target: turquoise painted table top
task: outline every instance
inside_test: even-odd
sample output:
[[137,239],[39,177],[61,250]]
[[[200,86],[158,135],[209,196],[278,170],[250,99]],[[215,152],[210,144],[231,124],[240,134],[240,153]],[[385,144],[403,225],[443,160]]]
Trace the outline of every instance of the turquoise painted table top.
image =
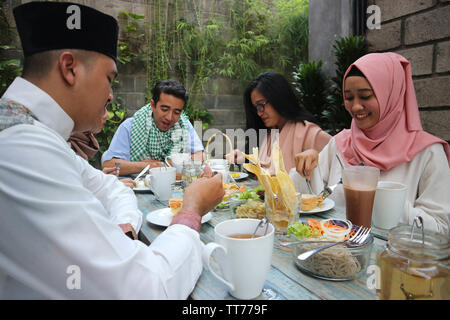
[[[272,258],[272,266],[269,272],[264,288],[269,295],[261,294],[260,299],[270,298],[270,293],[276,291],[277,299],[300,300],[318,300],[322,299],[343,300],[371,300],[376,299],[376,290],[367,285],[369,277],[373,277],[373,273],[366,273],[356,280],[335,282],[316,278],[301,272],[296,266],[292,259],[290,249],[277,245],[276,240]],[[209,271],[204,268],[194,290],[191,294],[191,298],[197,300],[216,300],[235,299],[227,292],[227,287],[214,277]],[[138,204],[145,217],[141,231],[152,241],[166,228],[146,222],[145,216],[150,212],[165,207],[157,201],[152,193],[137,193]],[[213,211],[213,218],[201,226],[200,237],[205,244],[214,241],[214,227],[220,222],[232,218],[232,213],[230,209],[223,209]],[[376,255],[383,250],[386,242],[383,235],[374,233],[375,238],[369,265],[375,265]],[[334,217],[339,218],[345,218],[345,207],[336,207],[330,210],[307,217],[317,219]],[[257,185],[256,181],[249,179],[243,182],[247,185]]]

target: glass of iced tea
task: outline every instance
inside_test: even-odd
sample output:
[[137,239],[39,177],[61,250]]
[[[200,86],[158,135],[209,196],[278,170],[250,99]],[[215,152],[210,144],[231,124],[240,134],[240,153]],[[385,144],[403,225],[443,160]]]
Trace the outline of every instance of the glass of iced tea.
[[290,224],[298,219],[298,205],[292,212],[278,199],[276,197],[272,206],[268,201],[268,197],[265,197],[266,215],[275,228],[277,235],[283,234],[287,234],[287,229]]
[[379,169],[375,167],[365,166],[348,166],[343,169],[342,177],[346,207],[346,217],[355,225],[369,227],[371,227],[372,213],[374,200],[378,181],[380,173]]
[[396,300],[450,300],[450,242],[449,238],[441,234],[427,230],[413,232],[410,226],[399,226],[389,230],[389,236],[387,245],[384,251],[377,256],[377,265],[379,268],[379,278],[377,289],[377,299]]

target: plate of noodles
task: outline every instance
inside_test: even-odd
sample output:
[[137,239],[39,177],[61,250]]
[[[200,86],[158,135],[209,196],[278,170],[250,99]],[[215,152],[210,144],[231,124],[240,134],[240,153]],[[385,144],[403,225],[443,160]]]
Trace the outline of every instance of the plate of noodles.
[[[295,222],[288,228],[288,232],[297,239],[306,240],[304,242],[293,246],[292,255],[294,262],[299,270],[314,277],[327,280],[338,281],[352,280],[357,278],[364,274],[369,263],[370,255],[374,240],[371,234],[362,245],[354,245],[347,243],[337,245],[324,250],[306,260],[302,261],[297,258],[299,254],[323,245],[333,241],[341,241],[353,235],[359,227],[351,224],[349,220],[329,219],[318,221],[313,219],[309,219],[304,223]],[[310,241],[321,241],[318,243],[314,243]],[[324,240],[324,243],[319,243]]]
[[235,218],[239,219],[240,218],[246,218],[261,219],[266,216],[266,209],[264,201],[257,199],[244,199],[240,200],[235,200],[232,205],[232,209]]

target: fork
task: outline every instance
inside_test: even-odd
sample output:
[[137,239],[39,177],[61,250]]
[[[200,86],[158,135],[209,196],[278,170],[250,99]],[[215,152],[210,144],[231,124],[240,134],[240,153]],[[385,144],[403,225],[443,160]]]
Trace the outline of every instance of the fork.
[[[310,179],[305,177],[307,186],[309,191],[309,194],[314,194],[311,187],[310,183]],[[304,173],[305,175],[305,172]]]
[[350,243],[359,245],[363,244],[369,235],[372,228],[368,228],[361,226],[354,235],[350,238],[346,240],[337,242],[319,247],[305,252],[299,255],[297,258],[302,261],[309,259],[312,256],[316,254],[321,251],[336,245],[345,243],[346,242],[350,242]]
[[342,184],[342,177],[339,182],[331,186],[325,186],[323,191],[320,192],[319,196],[323,198],[324,199],[331,195],[335,189],[339,184]]

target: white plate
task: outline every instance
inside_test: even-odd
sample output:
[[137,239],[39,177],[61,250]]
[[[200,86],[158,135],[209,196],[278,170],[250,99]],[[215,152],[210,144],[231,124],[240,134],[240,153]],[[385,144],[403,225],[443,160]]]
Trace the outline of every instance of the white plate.
[[332,199],[326,198],[323,202],[322,207],[316,208],[312,210],[306,211],[299,210],[299,213],[305,215],[313,214],[326,211],[331,209],[334,208],[335,204],[335,203]]
[[146,186],[144,181],[141,179],[140,179],[136,182],[137,186],[138,187],[133,188],[133,191],[137,192],[141,192],[152,191],[150,187]]
[[137,187],[135,188],[131,189],[136,192],[153,191],[148,187]]
[[230,174],[234,174],[239,173],[239,176],[238,177],[234,177],[232,176],[234,180],[241,180],[247,178],[249,175],[247,173],[241,172],[230,172]]
[[[146,220],[151,223],[157,225],[166,227],[169,226],[173,217],[173,213],[172,213],[170,208],[163,208],[148,213],[146,217]],[[212,215],[210,211],[209,213],[208,213],[202,217],[201,223],[204,223],[208,221],[212,218]]]

